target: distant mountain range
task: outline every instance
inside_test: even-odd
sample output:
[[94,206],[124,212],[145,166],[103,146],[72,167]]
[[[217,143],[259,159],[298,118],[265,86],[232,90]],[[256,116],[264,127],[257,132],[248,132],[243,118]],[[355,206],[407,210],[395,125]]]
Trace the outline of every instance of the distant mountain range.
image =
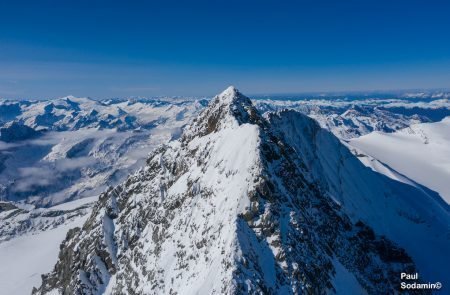
[[[6,136],[0,146],[1,157],[0,248],[0,260],[14,266],[10,271],[15,277],[2,284],[10,295],[32,292],[38,294],[255,294],[388,294],[399,292],[400,272],[420,273],[420,282],[439,281],[448,286],[450,207],[442,198],[442,192],[421,180],[409,175],[376,153],[384,145],[378,140],[365,140],[375,134],[402,139],[402,134],[413,134],[428,142],[450,140],[436,130],[447,130],[450,105],[448,98],[441,97],[424,101],[397,98],[349,100],[300,100],[249,99],[231,86],[209,101],[192,99],[160,100],[96,100],[70,97],[48,101],[4,101],[0,103],[1,136]],[[49,246],[47,253],[45,247],[29,248],[32,243]],[[393,153],[400,148],[393,142],[390,146]],[[419,150],[422,146],[408,145],[409,149]],[[0,278],[8,269],[0,266]],[[446,156],[441,152],[432,162]],[[9,257],[22,256],[15,262]],[[35,277],[43,273],[42,282]]]
[[119,100],[97,101],[86,98],[65,97],[60,99],[45,101],[4,101],[0,103],[0,122],[4,123],[0,130],[0,154],[0,198],[7,200],[24,200],[40,206],[47,206],[78,198],[97,195],[109,185],[117,184],[131,172],[139,167],[144,163],[148,153],[156,146],[178,136],[182,128],[203,108],[204,102],[197,100],[176,100],[172,101],[154,100],[139,101],[129,100]]
[[[45,101],[0,101],[0,198],[7,200],[26,200],[35,204],[47,206],[82,197],[97,195],[109,185],[118,184],[129,173],[142,165],[148,153],[157,145],[179,136],[183,127],[195,117],[207,104],[207,100],[185,99],[112,99],[100,101],[87,98],[64,97],[64,98]],[[399,98],[379,99],[342,100],[316,99],[298,101],[262,99],[254,100],[256,108],[263,114],[288,108],[305,114],[317,120],[322,127],[329,130],[342,139],[348,140],[374,131],[393,132],[416,123],[439,121],[450,114],[450,101],[442,95],[435,99],[424,101],[412,101]]]
[[413,124],[419,123],[440,121],[447,116],[450,116],[450,99],[440,97],[435,99],[417,100],[412,101],[407,99],[397,98],[388,98],[384,99],[376,98],[370,98],[353,100],[343,99],[314,99],[292,100],[259,99],[254,101],[257,108],[263,112],[272,112],[282,110],[287,108],[292,109],[307,115],[317,120],[322,127],[331,131],[338,137],[342,139],[349,139],[361,136],[369,133],[373,131],[392,132],[405,128]]

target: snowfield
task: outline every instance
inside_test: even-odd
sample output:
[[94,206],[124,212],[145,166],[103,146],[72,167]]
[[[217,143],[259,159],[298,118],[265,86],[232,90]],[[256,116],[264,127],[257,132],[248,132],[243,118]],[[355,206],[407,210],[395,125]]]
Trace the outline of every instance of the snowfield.
[[0,212],[0,279],[1,289],[0,294],[17,295],[30,294],[33,287],[37,287],[42,283],[41,275],[52,270],[57,260],[61,242],[65,239],[68,231],[72,228],[82,226],[90,212],[90,205],[98,199],[94,197],[66,203],[62,205],[44,209],[36,209],[26,210],[18,208]]
[[427,187],[439,193],[446,202],[450,204],[450,116],[440,122],[432,123],[417,124],[393,133],[374,132],[370,134],[354,139],[349,142],[351,146],[356,148],[386,164],[394,170],[418,183]]

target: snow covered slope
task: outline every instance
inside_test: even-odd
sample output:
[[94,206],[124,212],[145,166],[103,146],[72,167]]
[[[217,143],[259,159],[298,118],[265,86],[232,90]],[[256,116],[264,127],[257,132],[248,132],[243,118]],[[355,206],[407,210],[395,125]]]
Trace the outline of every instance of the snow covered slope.
[[74,227],[81,226],[85,221],[90,210],[90,203],[96,199],[86,198],[82,202],[78,201],[70,202],[63,205],[46,209],[26,208],[19,208],[11,203],[0,202],[0,276],[1,294],[15,295],[30,294],[33,287],[41,285],[41,274],[50,271],[58,258],[59,246],[66,236],[67,232]]
[[389,133],[375,132],[349,141],[350,145],[359,149],[363,152],[381,161],[400,173],[417,182],[439,193],[446,202],[450,204],[450,187],[449,183],[450,177],[450,116],[440,122],[432,123],[417,124],[393,133]]
[[432,191],[424,191],[400,182],[396,182],[365,167],[340,141],[309,118],[294,111],[272,114],[266,122],[248,99],[231,86],[212,100],[210,104],[184,132],[181,138],[157,149],[150,156],[145,167],[133,174],[122,184],[103,193],[83,227],[70,232],[62,245],[59,259],[52,272],[44,276],[43,283],[34,294],[103,294],[304,294],[334,293],[346,287],[371,294],[392,293],[399,288],[399,272],[420,272],[423,280],[441,280],[444,285],[450,284],[447,277],[449,261],[447,251],[450,246],[448,227],[450,220],[448,204],[438,203]]

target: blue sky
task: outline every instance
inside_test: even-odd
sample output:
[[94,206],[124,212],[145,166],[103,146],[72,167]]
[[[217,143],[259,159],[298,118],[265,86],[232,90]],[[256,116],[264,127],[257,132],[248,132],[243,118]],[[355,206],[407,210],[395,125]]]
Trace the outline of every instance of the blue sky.
[[214,94],[232,83],[246,94],[378,90],[422,88],[450,88],[450,1],[425,0],[395,1],[350,0],[336,1],[214,1],[19,1],[0,1],[0,97],[13,98],[42,98],[68,95],[89,96],[98,98],[131,96],[178,95],[206,96]]

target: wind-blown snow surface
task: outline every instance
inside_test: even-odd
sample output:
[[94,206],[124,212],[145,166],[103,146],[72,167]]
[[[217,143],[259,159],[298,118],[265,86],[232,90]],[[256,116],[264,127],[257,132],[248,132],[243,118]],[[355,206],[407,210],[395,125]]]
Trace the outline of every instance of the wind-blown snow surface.
[[419,271],[423,280],[439,280],[448,285],[449,246],[448,226],[450,219],[448,205],[439,201],[435,193],[386,178],[364,166],[339,140],[312,120],[296,112],[288,111],[270,115],[266,121],[256,110],[248,99],[232,87],[217,97],[185,131],[180,139],[153,151],[146,166],[128,178],[125,182],[101,195],[91,215],[81,229],[74,229],[62,244],[60,258],[52,272],[44,276],[43,284],[34,293],[122,294],[126,293],[165,294],[179,293],[186,294],[291,294],[337,292],[347,283],[352,290],[365,290],[369,293],[392,293],[399,287],[399,273]]
[[[90,197],[84,199],[66,203],[62,205],[46,209],[24,209],[12,207],[4,211],[0,209],[0,294],[16,295],[31,294],[32,288],[41,284],[41,274],[50,271],[58,259],[59,247],[70,228],[82,226],[85,221],[90,210],[88,203],[96,200]],[[0,203],[0,206],[4,205],[9,203]]]
[[370,134],[351,140],[349,144],[356,148],[386,164],[398,172],[419,183],[439,193],[446,202],[450,204],[450,116],[440,122],[432,123],[417,124],[393,133],[374,132]]

